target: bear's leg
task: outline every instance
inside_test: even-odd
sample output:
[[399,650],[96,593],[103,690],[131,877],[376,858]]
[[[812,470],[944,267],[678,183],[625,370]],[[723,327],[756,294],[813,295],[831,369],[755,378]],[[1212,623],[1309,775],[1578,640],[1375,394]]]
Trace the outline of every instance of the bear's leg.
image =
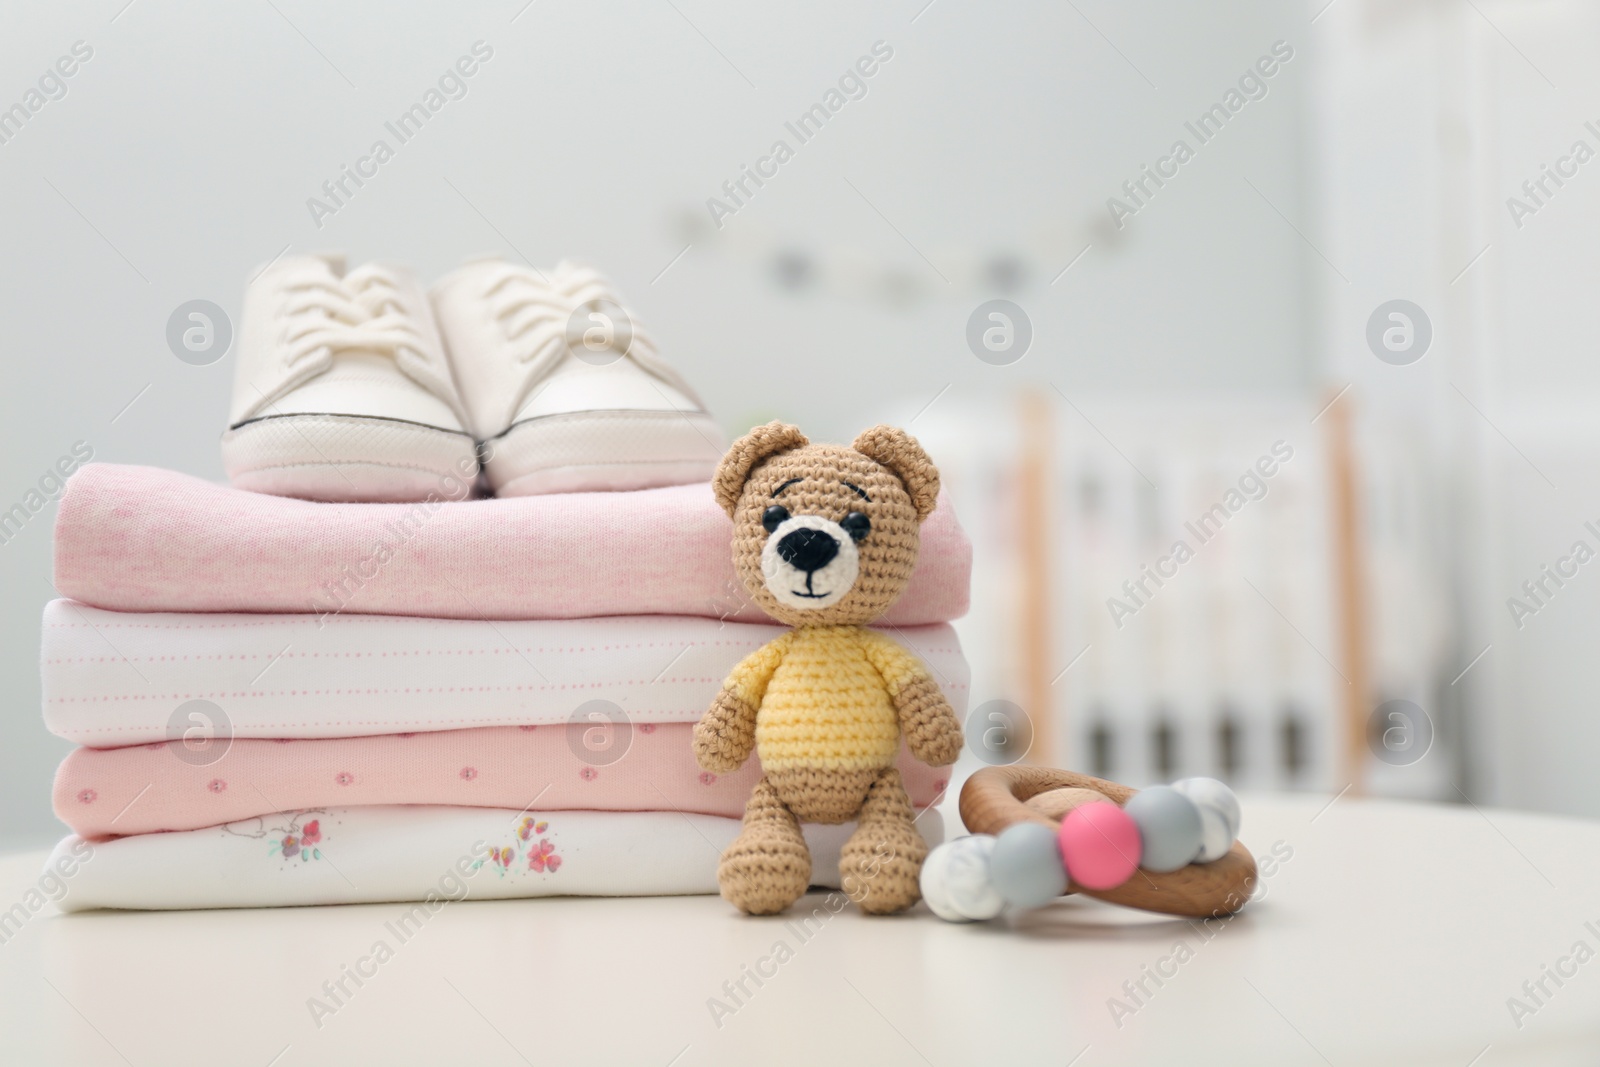
[[929,849],[914,822],[914,811],[896,769],[888,767],[872,784],[858,816],[858,828],[844,845],[841,855],[842,889],[865,913],[888,914],[902,911],[920,900],[919,873]]
[[717,876],[722,897],[747,914],[765,915],[780,913],[807,891],[811,875],[811,857],[796,818],[780,798],[776,789],[764,776],[755,788],[745,810],[742,831],[724,852],[719,863]]

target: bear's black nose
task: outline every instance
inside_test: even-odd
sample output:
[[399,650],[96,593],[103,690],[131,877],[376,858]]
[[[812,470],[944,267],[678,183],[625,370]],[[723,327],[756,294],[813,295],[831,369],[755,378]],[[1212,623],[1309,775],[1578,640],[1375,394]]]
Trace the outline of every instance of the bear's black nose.
[[809,573],[823,568],[837,556],[840,546],[833,536],[823,531],[801,527],[789,533],[778,542],[777,553],[785,562],[798,569]]

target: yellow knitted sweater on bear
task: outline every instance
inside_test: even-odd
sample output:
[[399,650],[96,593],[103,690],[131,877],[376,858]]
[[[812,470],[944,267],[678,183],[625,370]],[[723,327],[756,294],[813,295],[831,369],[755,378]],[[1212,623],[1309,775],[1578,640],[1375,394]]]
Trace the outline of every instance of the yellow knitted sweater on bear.
[[900,731],[894,698],[906,684],[928,676],[921,662],[888,636],[858,626],[820,626],[798,628],[777,638],[742,660],[729,675],[726,685],[757,711],[755,749],[763,767],[770,770],[809,767],[849,770],[881,769],[893,765],[899,746]]

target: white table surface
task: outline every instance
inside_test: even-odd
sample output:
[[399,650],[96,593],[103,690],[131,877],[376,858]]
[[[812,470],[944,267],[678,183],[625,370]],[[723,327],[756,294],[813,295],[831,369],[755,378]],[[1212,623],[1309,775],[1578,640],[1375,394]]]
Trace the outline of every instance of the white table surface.
[[[564,899],[452,903],[394,952],[336,1013],[315,1024],[306,1002],[383,937],[398,904],[247,911],[58,914],[47,908],[0,948],[0,1064],[202,1065],[603,1063],[685,1067],[698,1063],[1047,1064],[1499,1065],[1600,1063],[1600,958],[1589,960],[1517,1027],[1506,1001],[1581,940],[1600,953],[1600,876],[1600,823],[1453,807],[1338,799],[1245,797],[1244,839],[1259,858],[1280,842],[1294,854],[1263,885],[1264,897],[1208,939],[1189,924],[1072,898],[1009,922],[948,926],[924,910],[885,920],[845,910],[803,942],[785,920],[739,918],[720,898]],[[1194,954],[1118,1027],[1107,1002],[1182,939]],[[793,954],[719,1027],[707,1003],[782,939]],[[9,907],[38,879],[42,852],[0,858],[0,908]]]

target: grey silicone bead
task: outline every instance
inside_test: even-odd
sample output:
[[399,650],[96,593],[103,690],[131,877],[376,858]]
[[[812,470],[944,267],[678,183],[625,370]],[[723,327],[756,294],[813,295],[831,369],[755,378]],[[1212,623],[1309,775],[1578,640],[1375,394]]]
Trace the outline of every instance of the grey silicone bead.
[[1171,786],[1154,786],[1141,791],[1128,800],[1123,808],[1139,828],[1142,845],[1141,867],[1154,872],[1171,872],[1188,865],[1200,853],[1205,842],[1201,809],[1190,799]]
[[1050,903],[1065,893],[1068,879],[1063,863],[1056,830],[1041,824],[1026,822],[1007,827],[997,838],[990,861],[990,876],[993,887],[1008,904],[1020,908],[1038,908]]

